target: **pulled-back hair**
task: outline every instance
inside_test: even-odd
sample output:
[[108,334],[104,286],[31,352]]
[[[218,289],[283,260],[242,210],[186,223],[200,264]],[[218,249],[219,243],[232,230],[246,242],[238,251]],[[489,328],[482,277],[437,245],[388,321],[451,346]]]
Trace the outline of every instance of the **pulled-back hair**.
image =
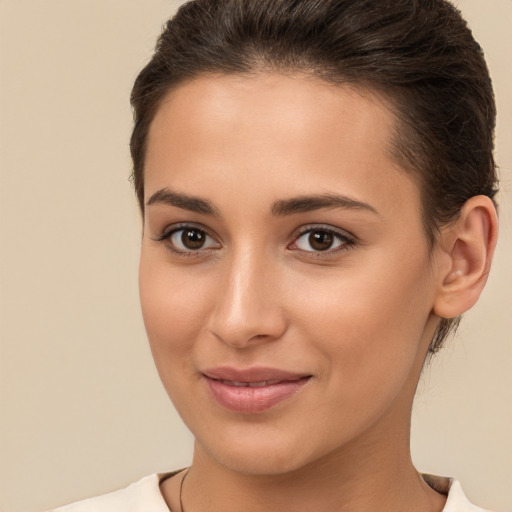
[[[473,196],[483,194],[493,199],[498,188],[493,151],[495,107],[492,85],[482,51],[460,13],[452,4],[444,0],[193,0],[182,5],[175,16],[168,21],[158,41],[154,55],[136,79],[131,96],[135,122],[130,144],[133,163],[133,179],[140,207],[144,213],[144,164],[149,127],[164,97],[178,84],[203,75],[266,72],[293,72],[310,75],[330,83],[340,84],[347,83],[379,93],[390,102],[397,121],[392,143],[393,156],[404,171],[414,173],[421,190],[423,224],[430,247],[434,247],[439,229],[457,218],[464,203]],[[431,345],[431,351],[435,353],[458,324],[457,318],[441,320]]]

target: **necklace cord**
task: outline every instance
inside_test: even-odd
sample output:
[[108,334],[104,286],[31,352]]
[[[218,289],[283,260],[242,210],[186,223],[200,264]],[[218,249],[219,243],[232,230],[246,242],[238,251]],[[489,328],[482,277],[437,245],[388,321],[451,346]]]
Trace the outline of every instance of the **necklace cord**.
[[183,505],[182,497],[183,491],[183,486],[185,479],[188,474],[188,469],[187,469],[184,476],[182,478],[181,483],[180,481],[179,497],[180,512],[185,512]]

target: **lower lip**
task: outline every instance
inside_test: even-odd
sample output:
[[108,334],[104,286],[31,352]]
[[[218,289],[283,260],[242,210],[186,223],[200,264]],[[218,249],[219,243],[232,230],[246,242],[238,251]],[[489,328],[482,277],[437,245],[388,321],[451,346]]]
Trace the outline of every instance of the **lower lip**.
[[234,386],[206,377],[207,384],[215,400],[222,406],[230,411],[242,413],[256,413],[266,411],[296,394],[309,381],[309,377],[302,378],[297,380],[287,381],[282,381],[278,383],[264,386],[253,387],[245,386]]

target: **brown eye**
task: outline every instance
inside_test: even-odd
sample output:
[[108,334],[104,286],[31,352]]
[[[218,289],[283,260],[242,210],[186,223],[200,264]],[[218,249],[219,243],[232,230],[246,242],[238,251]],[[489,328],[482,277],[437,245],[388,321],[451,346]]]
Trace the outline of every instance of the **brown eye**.
[[334,238],[333,234],[325,231],[315,231],[310,233],[308,241],[310,246],[315,250],[319,251],[323,251],[327,250],[331,248],[334,242]]
[[186,229],[182,231],[181,240],[184,247],[191,250],[196,250],[201,248],[205,244],[206,236],[204,232],[198,230]]
[[204,231],[198,228],[192,227],[185,227],[176,230],[169,235],[165,237],[169,242],[169,244],[174,251],[183,253],[198,252],[207,249],[218,248],[219,244],[209,235]]
[[330,252],[340,249],[348,248],[350,246],[354,243],[352,239],[342,233],[329,229],[314,228],[303,231],[301,235],[296,239],[291,248],[300,250],[305,252],[316,253],[329,251]]

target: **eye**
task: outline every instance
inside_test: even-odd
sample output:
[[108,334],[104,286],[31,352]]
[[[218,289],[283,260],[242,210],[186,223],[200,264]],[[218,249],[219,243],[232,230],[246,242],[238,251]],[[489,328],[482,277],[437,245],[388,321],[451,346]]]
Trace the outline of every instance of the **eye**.
[[197,227],[191,226],[181,226],[170,230],[158,237],[156,241],[165,241],[171,251],[179,253],[192,253],[220,247],[220,244],[205,231]]
[[313,228],[302,232],[295,241],[290,248],[297,249],[308,252],[330,252],[345,248],[353,244],[353,240],[342,234],[331,229],[323,228]]

